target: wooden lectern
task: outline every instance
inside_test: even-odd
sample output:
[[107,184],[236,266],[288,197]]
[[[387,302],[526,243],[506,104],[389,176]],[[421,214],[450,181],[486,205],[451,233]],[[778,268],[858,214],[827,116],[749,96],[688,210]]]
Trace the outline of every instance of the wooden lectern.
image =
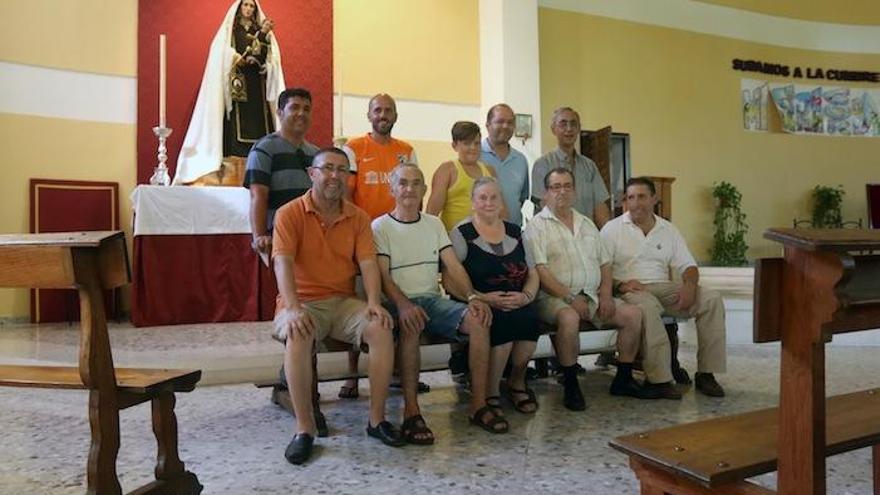
[[106,322],[102,291],[116,288],[129,282],[130,276],[125,240],[122,231],[16,235],[0,235],[0,287],[43,288],[73,288],[79,291],[81,318],[79,367],[20,366],[14,365],[0,366],[0,386],[75,389],[89,390],[89,418],[92,438],[87,467],[87,494],[121,494],[116,468],[116,460],[119,447],[119,410],[151,400],[153,428],[158,445],[155,481],[132,492],[139,495],[151,493],[198,494],[202,488],[196,476],[186,470],[178,455],[178,440],[174,393],[192,391],[202,375],[200,370],[132,369],[114,368]]

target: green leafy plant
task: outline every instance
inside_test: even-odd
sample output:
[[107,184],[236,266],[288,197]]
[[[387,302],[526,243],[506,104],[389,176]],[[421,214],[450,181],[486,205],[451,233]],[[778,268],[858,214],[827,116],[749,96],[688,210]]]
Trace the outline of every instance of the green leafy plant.
[[723,181],[713,185],[712,194],[716,204],[716,209],[713,223],[715,228],[714,243],[711,251],[712,263],[717,266],[741,266],[747,264],[747,260],[745,254],[748,248],[745,239],[748,228],[745,222],[746,216],[741,209],[741,203],[742,197],[737,188],[728,182]]
[[842,228],[842,220],[841,205],[845,192],[842,185],[835,187],[817,185],[812,192],[813,201],[812,220],[813,227],[818,228]]

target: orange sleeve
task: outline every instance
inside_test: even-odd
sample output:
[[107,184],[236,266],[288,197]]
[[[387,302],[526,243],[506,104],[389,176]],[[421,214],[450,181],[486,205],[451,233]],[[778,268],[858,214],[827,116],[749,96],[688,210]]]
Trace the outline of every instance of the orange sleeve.
[[371,225],[369,217],[365,211],[358,210],[356,217],[356,228],[355,259],[359,262],[367,259],[374,258],[376,254],[375,244],[373,239]]
[[301,206],[295,202],[291,202],[278,210],[275,217],[275,223],[273,232],[272,255],[274,257],[280,255],[296,256],[298,244],[298,240],[300,236],[298,231],[301,226],[301,221],[297,217],[297,212]]

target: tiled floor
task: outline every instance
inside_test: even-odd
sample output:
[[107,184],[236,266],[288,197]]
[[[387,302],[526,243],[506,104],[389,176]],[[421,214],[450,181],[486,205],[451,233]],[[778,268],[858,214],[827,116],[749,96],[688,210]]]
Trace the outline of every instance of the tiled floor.
[[[331,437],[318,440],[317,458],[302,468],[289,465],[281,455],[292,433],[293,418],[268,400],[268,393],[248,383],[204,387],[178,397],[181,457],[202,482],[208,494],[289,493],[522,493],[526,492],[608,494],[638,493],[637,484],[623,456],[606,445],[609,439],[619,434],[775,405],[777,400],[779,351],[776,345],[729,346],[729,372],[720,378],[729,395],[723,399],[711,399],[688,391],[682,401],[642,401],[609,397],[606,391],[611,375],[592,368],[581,380],[589,402],[587,412],[573,413],[561,408],[561,389],[550,379],[533,383],[542,407],[532,418],[507,409],[512,428],[510,434],[494,436],[466,424],[467,393],[454,385],[445,371],[422,374],[434,391],[420,397],[424,415],[439,438],[435,446],[391,449],[364,435],[369,391],[363,381],[359,401],[336,400],[338,382],[321,384],[322,405],[331,426]],[[0,494],[82,494],[89,437],[86,415],[87,398],[84,392],[0,388],[0,422],[3,434],[0,450]],[[280,350],[265,331],[265,324],[233,324],[134,329],[121,325],[110,330],[117,364],[140,365],[190,365],[201,362],[214,382],[243,381],[274,375]],[[0,362],[68,362],[75,360],[77,339],[75,327],[0,326]],[[138,406],[122,412],[123,439],[117,467],[125,490],[150,481],[155,449],[146,406]],[[839,393],[879,385],[880,359],[876,359],[876,348],[829,347],[828,354],[828,394]],[[862,450],[828,459],[828,494],[871,494],[870,451]],[[681,354],[686,368],[694,370],[694,345],[685,342]],[[388,403],[389,417],[398,421],[402,402],[398,393]],[[772,474],[757,479],[761,484],[775,485]],[[589,368],[594,358],[587,356],[581,362]]]

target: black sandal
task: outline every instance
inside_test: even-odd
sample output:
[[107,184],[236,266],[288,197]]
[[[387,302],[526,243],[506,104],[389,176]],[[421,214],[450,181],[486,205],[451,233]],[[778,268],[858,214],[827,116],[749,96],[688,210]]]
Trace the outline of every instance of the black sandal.
[[[476,411],[474,415],[469,418],[470,423],[480,427],[486,431],[495,434],[500,434],[507,433],[509,429],[509,424],[505,418],[496,414],[490,405],[486,405]],[[491,418],[486,421],[486,415],[491,413]],[[502,428],[495,428],[500,425]]]
[[[535,392],[529,388],[522,390],[511,388],[507,388],[507,397],[513,404],[515,409],[519,412],[525,414],[534,414],[538,409],[539,405],[536,399]],[[515,394],[520,395],[527,395],[528,398],[517,401],[515,398]],[[534,405],[534,409],[530,410],[525,407],[530,405]]]
[[407,443],[417,445],[430,445],[434,444],[435,438],[433,432],[427,426],[422,416],[417,414],[404,420],[401,427],[401,432]]

